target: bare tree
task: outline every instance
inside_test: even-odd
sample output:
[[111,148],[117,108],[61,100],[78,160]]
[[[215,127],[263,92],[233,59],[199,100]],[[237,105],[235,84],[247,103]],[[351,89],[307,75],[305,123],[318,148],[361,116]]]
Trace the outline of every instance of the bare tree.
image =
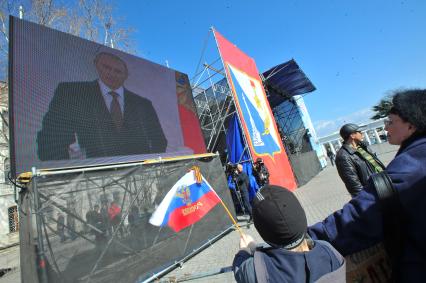
[[8,114],[8,87],[7,83],[3,82],[0,82],[0,116],[1,120],[0,125],[4,125],[0,128],[0,154],[1,160],[4,160],[4,158],[8,157],[9,132],[8,129],[9,128],[8,117],[7,112]]
[[29,19],[41,25],[48,26],[55,28],[60,28],[60,24],[62,19],[67,15],[67,11],[62,5],[55,1],[51,0],[33,0],[31,8],[28,13]]
[[79,0],[79,6],[82,13],[82,22],[83,24],[80,30],[80,36],[105,44],[117,49],[125,51],[130,53],[134,53],[134,48],[133,50],[134,43],[131,38],[134,29],[130,28],[124,28],[119,26],[118,22],[113,15],[113,7],[111,4],[107,4],[102,0]]
[[91,40],[102,44],[113,45],[114,48],[128,52],[134,53],[134,42],[131,38],[135,29],[120,26],[120,21],[116,19],[113,13],[113,7],[108,0],[74,0],[70,1],[58,0],[32,0],[28,3],[27,1],[9,0],[0,0],[0,78],[6,79],[7,75],[7,68],[8,48],[9,40],[8,36],[9,20],[9,15],[18,16],[20,7],[23,7],[24,19],[65,32]]
[[6,78],[7,66],[8,50],[9,40],[9,36],[8,31],[9,25],[8,23],[9,15],[17,15],[19,12],[19,5],[14,1],[2,0],[4,1],[0,1],[0,59],[0,77]]

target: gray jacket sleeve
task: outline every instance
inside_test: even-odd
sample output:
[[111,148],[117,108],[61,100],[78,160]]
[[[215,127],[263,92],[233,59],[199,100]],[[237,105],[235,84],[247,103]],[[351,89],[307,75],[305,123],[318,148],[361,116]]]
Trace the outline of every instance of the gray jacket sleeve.
[[255,270],[254,265],[254,260],[253,255],[249,254],[247,251],[241,250],[234,256],[233,266],[232,264],[235,280],[239,283],[257,283]]

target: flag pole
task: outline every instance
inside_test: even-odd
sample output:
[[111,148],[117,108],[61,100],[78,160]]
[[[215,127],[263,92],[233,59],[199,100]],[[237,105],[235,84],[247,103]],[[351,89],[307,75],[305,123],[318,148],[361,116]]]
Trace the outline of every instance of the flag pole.
[[232,221],[237,230],[243,238],[243,233],[241,229],[234,218],[225,204],[222,200],[223,199],[219,198],[221,203],[228,215]]
[[[214,191],[212,187],[209,185],[210,190],[217,196],[228,215],[231,220],[239,233],[240,233],[241,237],[243,237],[243,233],[241,229],[225,204],[218,194]],[[200,184],[202,183],[203,179],[202,174],[201,176],[200,168],[197,166],[193,166],[189,169],[192,170],[194,173],[194,177],[197,183]]]

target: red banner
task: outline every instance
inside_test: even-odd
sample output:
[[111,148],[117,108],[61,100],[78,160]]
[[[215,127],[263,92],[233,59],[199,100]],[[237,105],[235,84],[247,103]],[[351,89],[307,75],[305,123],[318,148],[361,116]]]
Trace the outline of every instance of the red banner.
[[248,56],[226,39],[219,32],[214,31],[215,36],[220,54],[223,62],[227,77],[228,83],[231,89],[243,130],[253,159],[262,158],[270,174],[270,184],[279,185],[287,188],[293,190],[297,187],[295,179],[285,151],[282,144],[270,106],[268,101],[254,60]]
[[188,148],[192,149],[194,154],[201,154],[207,152],[203,135],[201,129],[199,120],[197,114],[195,104],[193,100],[191,88],[189,80],[187,75],[177,71],[175,72],[176,84],[176,90],[178,101],[178,107],[181,125],[184,141],[184,145]]

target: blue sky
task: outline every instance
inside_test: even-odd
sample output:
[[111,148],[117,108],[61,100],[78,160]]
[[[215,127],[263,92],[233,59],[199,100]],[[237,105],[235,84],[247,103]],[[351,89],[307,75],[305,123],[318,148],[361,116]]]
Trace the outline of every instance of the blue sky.
[[203,45],[211,26],[215,28],[247,54],[256,60],[259,71],[264,71],[275,65],[294,58],[316,87],[316,91],[305,96],[305,101],[318,134],[322,136],[336,130],[345,122],[364,122],[371,116],[370,107],[389,91],[400,88],[426,87],[426,1],[341,1],[335,0],[313,1],[259,1],[247,0],[221,1],[151,1],[120,1],[115,4],[117,16],[123,21],[123,25],[135,28],[135,39],[137,55],[163,65],[167,59],[171,68],[181,71],[193,76],[202,52]]

